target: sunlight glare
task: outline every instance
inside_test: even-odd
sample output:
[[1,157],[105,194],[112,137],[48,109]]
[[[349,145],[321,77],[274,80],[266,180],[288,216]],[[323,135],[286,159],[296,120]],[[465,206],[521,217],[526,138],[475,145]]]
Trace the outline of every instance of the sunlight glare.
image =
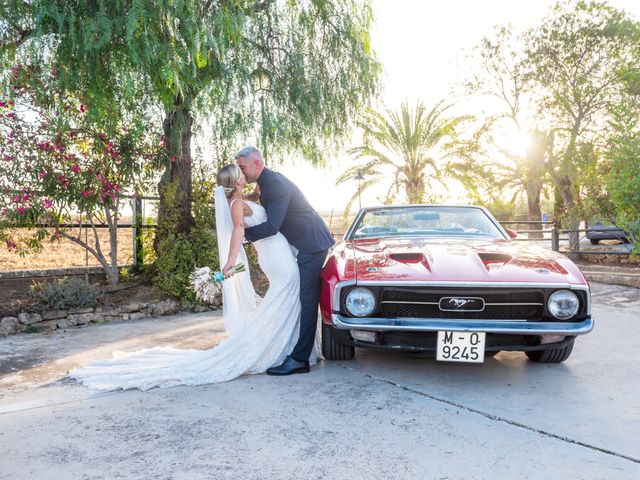
[[514,126],[513,128],[507,128],[503,129],[501,137],[496,138],[497,146],[504,151],[510,156],[522,158],[526,156],[532,145],[532,139],[530,134]]

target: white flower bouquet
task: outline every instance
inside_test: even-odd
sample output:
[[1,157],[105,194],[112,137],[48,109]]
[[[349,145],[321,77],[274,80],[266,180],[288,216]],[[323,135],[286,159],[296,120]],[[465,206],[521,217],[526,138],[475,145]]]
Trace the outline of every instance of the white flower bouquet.
[[[208,267],[202,267],[200,268],[196,268],[191,274],[189,278],[192,288],[196,294],[196,298],[207,303],[213,303],[215,296],[222,291],[224,277],[221,271],[214,272]],[[230,272],[231,276],[241,272],[245,271],[245,266],[241,263],[237,263]]]

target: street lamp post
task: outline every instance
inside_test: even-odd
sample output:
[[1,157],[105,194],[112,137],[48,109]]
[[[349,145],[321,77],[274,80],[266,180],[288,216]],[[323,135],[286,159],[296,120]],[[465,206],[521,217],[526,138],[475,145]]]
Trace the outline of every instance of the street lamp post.
[[363,209],[362,208],[361,201],[361,181],[364,180],[364,177],[361,170],[357,170],[357,174],[355,177],[356,180],[358,180],[358,192],[359,210]]

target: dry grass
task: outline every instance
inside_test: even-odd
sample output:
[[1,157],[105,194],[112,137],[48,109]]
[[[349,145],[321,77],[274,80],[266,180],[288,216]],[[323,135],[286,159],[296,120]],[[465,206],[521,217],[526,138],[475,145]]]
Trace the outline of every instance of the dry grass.
[[[90,266],[99,266],[97,259],[81,247],[66,239],[51,243],[46,241],[41,252],[21,257],[14,253],[7,250],[4,245],[0,245],[0,271],[32,270]],[[118,232],[118,263],[123,265],[132,263],[132,230],[128,228],[120,228]],[[352,218],[345,220],[342,214],[332,216],[322,216],[325,221],[339,241],[350,225]],[[110,250],[108,240],[108,229],[99,229],[98,231],[103,252],[107,257]],[[85,232],[83,228],[81,236],[83,241],[86,235],[93,247],[93,234],[91,230]],[[22,229],[17,231],[16,235],[29,236],[28,231]],[[123,217],[120,222],[125,223],[131,220]]]
[[[100,266],[98,260],[90,253],[80,246],[66,239],[54,242],[45,241],[41,252],[33,253],[23,257],[7,250],[4,245],[0,245],[0,271],[31,270],[91,266]],[[130,264],[132,260],[132,229],[122,228],[118,230],[118,264]],[[108,233],[108,229],[97,229],[104,255],[108,256],[110,251]],[[92,231],[83,229],[80,237],[84,241],[86,232],[91,247],[95,243]],[[31,236],[28,230],[20,229],[15,232],[16,237],[27,237]],[[73,233],[77,236],[77,230]]]

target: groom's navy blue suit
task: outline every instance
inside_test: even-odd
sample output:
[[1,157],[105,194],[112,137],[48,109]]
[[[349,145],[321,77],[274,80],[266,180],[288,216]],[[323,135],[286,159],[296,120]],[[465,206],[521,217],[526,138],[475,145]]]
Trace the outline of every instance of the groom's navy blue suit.
[[298,249],[297,261],[300,273],[300,285],[301,315],[299,339],[291,355],[295,360],[308,361],[315,338],[321,283],[320,273],[329,249],[335,242],[324,221],[311,206],[298,187],[283,175],[265,168],[257,180],[260,190],[260,201],[267,213],[267,221],[245,230],[246,240],[254,241],[274,235],[280,232],[285,236],[289,243]]

